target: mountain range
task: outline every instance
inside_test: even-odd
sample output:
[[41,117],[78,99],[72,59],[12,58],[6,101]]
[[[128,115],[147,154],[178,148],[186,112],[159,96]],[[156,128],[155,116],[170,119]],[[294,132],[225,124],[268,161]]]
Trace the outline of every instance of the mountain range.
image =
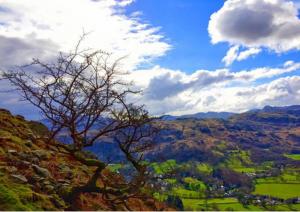
[[[289,153],[300,153],[300,106],[277,107],[267,106],[262,109],[249,111],[244,113],[237,114],[229,113],[201,113],[194,115],[176,117],[170,116],[164,116],[158,121],[162,128],[161,132],[156,136],[154,148],[146,153],[147,160],[158,160],[175,159],[179,161],[186,161],[191,160],[215,162],[222,159],[227,151],[235,149],[244,149],[251,152],[256,161],[264,160],[263,157],[275,158],[279,161],[288,159],[282,155]],[[123,157],[114,143],[110,138],[98,141],[94,146],[87,149],[98,155],[100,159],[105,160],[109,158],[115,162],[121,161]],[[110,155],[114,155],[113,159]]]

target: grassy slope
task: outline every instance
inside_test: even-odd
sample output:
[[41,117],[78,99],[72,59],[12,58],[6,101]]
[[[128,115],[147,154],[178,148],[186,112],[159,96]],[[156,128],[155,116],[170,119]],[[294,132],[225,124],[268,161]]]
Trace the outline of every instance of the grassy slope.
[[[73,186],[85,184],[93,173],[93,168],[85,166],[74,158],[63,148],[53,144],[48,143],[37,133],[46,130],[42,125],[33,122],[29,123],[22,118],[13,116],[7,111],[0,109],[0,210],[65,210],[68,206],[63,198],[70,190]],[[80,210],[112,210],[111,206],[103,199],[101,195],[95,194],[96,195],[83,194],[75,203]],[[162,208],[165,206],[148,197],[147,200],[139,199],[130,199],[127,204],[134,210],[153,210],[156,208]],[[111,180],[112,185],[123,180],[118,175],[110,172],[109,170],[105,170],[104,175]],[[122,210],[125,208],[116,205],[117,210]],[[102,185],[101,180],[97,184]]]

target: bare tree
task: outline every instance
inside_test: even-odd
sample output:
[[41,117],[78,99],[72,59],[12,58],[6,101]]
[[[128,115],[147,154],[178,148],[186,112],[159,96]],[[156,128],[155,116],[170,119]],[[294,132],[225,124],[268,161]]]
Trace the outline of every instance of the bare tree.
[[123,192],[119,189],[108,188],[105,186],[101,188],[97,187],[96,183],[107,164],[98,160],[86,160],[80,152],[83,148],[91,146],[100,139],[107,136],[113,137],[129,162],[134,166],[138,174],[135,180],[125,185],[123,190],[129,191],[136,186],[143,186],[145,181],[145,168],[141,163],[143,157],[142,153],[151,147],[151,138],[154,132],[154,128],[150,127],[152,120],[142,106],[138,107],[127,103],[127,96],[131,94],[136,94],[140,92],[131,89],[131,84],[123,80],[126,73],[120,70],[120,59],[113,60],[110,54],[102,51],[80,50],[80,45],[85,36],[84,34],[76,46],[75,50],[68,54],[60,53],[55,63],[46,63],[34,58],[32,63],[28,65],[20,67],[16,70],[4,72],[3,77],[9,81],[21,94],[24,99],[28,101],[39,109],[44,118],[50,121],[51,128],[48,137],[50,142],[61,132],[67,133],[71,139],[71,144],[68,149],[69,151],[76,159],[89,166],[96,166],[97,168],[94,174],[86,185],[74,188],[69,197],[71,203],[81,192],[97,192],[116,196],[120,199],[129,198],[122,196]]

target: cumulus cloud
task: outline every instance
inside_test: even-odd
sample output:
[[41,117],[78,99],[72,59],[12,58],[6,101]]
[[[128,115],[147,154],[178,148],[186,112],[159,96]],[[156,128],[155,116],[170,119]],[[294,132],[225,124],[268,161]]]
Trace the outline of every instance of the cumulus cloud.
[[228,50],[226,55],[222,60],[225,64],[227,66],[231,65],[234,61],[241,61],[246,59],[252,56],[259,54],[261,51],[261,49],[257,48],[249,48],[243,51],[240,51],[240,46],[236,45],[235,45]]
[[[266,105],[273,105],[280,106],[291,105],[300,103],[300,76],[294,76],[292,77],[288,77],[282,78],[275,80],[268,84],[264,84],[257,87],[249,88],[243,90],[236,93],[238,97],[247,100],[254,106],[258,107],[262,107]],[[245,101],[243,104],[245,108],[249,107]]]
[[46,60],[50,60],[55,53],[57,53],[56,50],[58,47],[56,44],[48,40],[30,38],[26,39],[22,39],[13,37],[6,37],[0,35],[0,67],[9,67],[14,65],[18,65],[31,62],[30,56],[41,56]]
[[[223,69],[211,71],[207,70],[198,70],[191,74],[187,74],[182,71],[176,71],[162,68],[157,66],[150,70],[142,70],[135,72],[131,73],[131,79],[137,83],[134,83],[138,85],[142,88],[144,88],[145,96],[150,99],[156,99],[160,100],[177,94],[190,89],[197,91],[201,89],[207,88],[211,88],[212,86],[227,85],[235,83],[236,84],[243,84],[251,82],[254,82],[259,79],[266,79],[280,76],[282,74],[294,72],[300,68],[300,63],[296,63],[292,61],[288,61],[282,67],[276,68],[270,68],[266,67],[258,68],[250,70],[244,70],[237,72],[232,72],[228,69]],[[142,74],[144,80],[142,83],[139,79]]]
[[[101,49],[108,52],[112,52],[115,57],[126,56],[126,60],[122,61],[124,69],[131,70],[136,68],[142,64],[151,62],[153,59],[164,55],[171,47],[165,40],[164,36],[161,32],[159,27],[154,27],[147,23],[143,18],[140,11],[135,11],[131,14],[125,15],[126,7],[134,2],[134,0],[53,0],[49,1],[33,0],[0,0],[0,70],[12,68],[11,66],[26,64],[30,62],[33,57],[48,61],[56,57],[59,51],[67,52],[73,49],[79,38],[85,31],[88,35],[82,44],[81,48],[84,49],[88,48]],[[8,108],[14,112],[32,117],[32,106],[25,106],[24,102],[19,102],[19,98],[16,92],[11,92],[0,93],[1,100],[0,107]],[[1,91],[8,89],[9,85],[1,81],[0,86]]]
[[[298,7],[293,1],[287,0],[227,0],[221,9],[213,14],[210,19],[208,29],[213,44],[222,42],[226,42],[234,46],[228,52],[224,60],[228,65],[236,59],[241,60],[245,59],[251,55],[258,54],[261,48],[266,48],[279,53],[291,50],[300,50],[300,20],[298,17]],[[237,45],[249,49],[238,55]]]
[[[68,51],[73,48],[83,31],[90,33],[84,42],[82,48],[86,47],[100,49],[114,53],[116,57],[123,56],[127,56],[126,63],[126,68],[134,68],[144,62],[148,62],[152,59],[163,55],[170,49],[170,45],[164,41],[164,37],[160,32],[158,27],[153,27],[143,22],[137,12],[132,16],[126,16],[123,9],[134,1],[132,0],[54,0],[50,1],[30,0],[0,0],[0,30],[1,42],[0,55],[1,61],[0,66],[5,67],[9,64],[14,65],[26,62],[33,57],[47,57],[51,56],[58,51]],[[9,58],[6,63],[3,58]]]
[[246,50],[239,53],[239,56],[237,58],[238,61],[241,61],[246,59],[250,57],[251,56],[253,56],[260,53],[261,51],[261,49],[257,48],[250,48]]
[[[280,67],[271,68],[265,67],[257,68],[250,70],[244,70],[237,72],[232,72],[228,69],[224,69],[211,71],[205,70],[199,70],[191,74],[188,74],[182,71],[176,70],[165,69],[158,66],[148,70],[141,70],[137,72],[133,72],[130,77],[133,79],[141,79],[137,76],[143,76],[143,81],[135,80],[140,89],[144,90],[144,95],[137,100],[142,103],[146,104],[151,113],[158,115],[166,113],[171,114],[178,115],[190,113],[195,113],[201,111],[230,111],[239,112],[262,106],[268,104],[281,105],[284,103],[300,104],[299,98],[292,99],[291,96],[296,94],[295,92],[290,94],[290,101],[286,101],[283,93],[279,89],[275,89],[275,83],[277,87],[286,79],[281,77],[285,74],[295,74],[300,69],[300,63],[292,61],[288,61]],[[286,83],[281,86],[288,89],[290,85],[295,89],[296,83],[290,84]],[[262,85],[257,85],[257,80],[264,81]],[[241,95],[243,91],[245,95]],[[267,99],[268,95],[271,99]],[[273,81],[274,77],[277,80]],[[276,96],[276,94],[282,93]]]
[[237,58],[238,56],[239,46],[238,45],[231,47],[227,52],[227,53],[225,57],[221,60],[224,62],[226,66],[228,66],[234,62]]

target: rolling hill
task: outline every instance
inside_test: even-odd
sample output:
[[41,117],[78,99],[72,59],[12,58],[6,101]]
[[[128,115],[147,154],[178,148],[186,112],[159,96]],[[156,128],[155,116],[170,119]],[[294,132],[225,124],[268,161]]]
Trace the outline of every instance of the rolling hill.
[[[0,210],[7,211],[32,211],[50,210],[58,211],[71,209],[82,210],[128,210],[121,205],[112,205],[103,195],[95,193],[91,194],[83,194],[73,202],[71,204],[66,200],[66,196],[70,191],[72,187],[85,184],[89,178],[93,175],[94,167],[89,167],[83,164],[67,152],[63,145],[56,142],[48,142],[43,136],[47,129],[44,125],[33,121],[27,121],[21,116],[13,116],[8,110],[0,109]],[[128,199],[127,203],[131,210],[166,210],[170,209],[147,194],[140,194],[138,198]],[[110,169],[104,170],[104,176],[109,179],[109,184],[115,184],[122,183],[124,179],[117,174],[110,171]],[[94,159],[92,155],[85,153],[84,157]],[[103,183],[99,179],[98,184]]]

